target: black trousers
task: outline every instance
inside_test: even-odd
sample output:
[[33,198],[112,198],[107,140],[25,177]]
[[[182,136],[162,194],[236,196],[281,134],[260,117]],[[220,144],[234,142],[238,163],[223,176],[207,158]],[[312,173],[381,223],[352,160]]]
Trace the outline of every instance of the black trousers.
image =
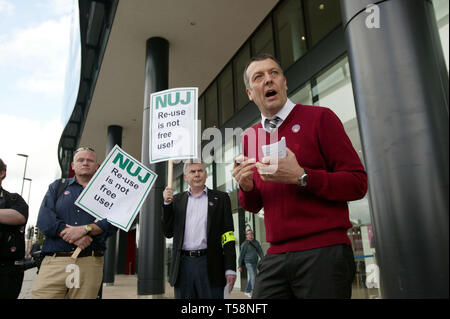
[[17,299],[21,291],[24,274],[24,272],[21,268],[10,263],[4,263],[0,262],[0,299]]
[[224,286],[217,287],[211,286],[208,278],[207,261],[207,255],[195,257],[182,256],[177,281],[174,287],[175,299],[224,299]]
[[351,288],[355,273],[355,266],[353,252],[350,246],[343,244],[303,251],[282,253],[283,254],[269,254],[265,256],[258,266],[259,271],[256,277],[254,291],[252,297],[254,299],[290,299],[294,298],[305,299],[340,298],[351,298]]

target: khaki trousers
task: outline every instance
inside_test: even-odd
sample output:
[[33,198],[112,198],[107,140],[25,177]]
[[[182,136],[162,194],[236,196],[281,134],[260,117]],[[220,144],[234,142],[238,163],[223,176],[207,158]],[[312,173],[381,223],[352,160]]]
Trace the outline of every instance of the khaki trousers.
[[97,257],[93,256],[81,257],[74,259],[70,257],[64,257],[46,256],[42,262],[40,270],[32,290],[32,299],[96,299],[102,282],[103,272],[104,257]]

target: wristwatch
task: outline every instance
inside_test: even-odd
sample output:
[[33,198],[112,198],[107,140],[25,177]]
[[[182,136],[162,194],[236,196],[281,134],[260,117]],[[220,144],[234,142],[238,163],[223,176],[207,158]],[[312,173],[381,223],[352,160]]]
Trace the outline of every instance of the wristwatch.
[[85,225],[86,235],[89,235],[91,232],[93,228],[91,228],[93,227],[89,225]]
[[299,177],[298,178],[299,186],[301,187],[305,187],[307,185],[308,175],[306,171],[307,170],[304,170],[304,174]]

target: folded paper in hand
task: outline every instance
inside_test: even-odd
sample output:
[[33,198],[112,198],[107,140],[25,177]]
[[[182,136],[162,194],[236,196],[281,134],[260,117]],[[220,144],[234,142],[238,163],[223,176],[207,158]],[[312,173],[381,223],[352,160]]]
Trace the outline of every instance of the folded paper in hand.
[[283,136],[280,141],[277,142],[272,144],[262,146],[262,150],[264,155],[264,157],[275,157],[282,158],[286,157],[286,144],[285,137]]

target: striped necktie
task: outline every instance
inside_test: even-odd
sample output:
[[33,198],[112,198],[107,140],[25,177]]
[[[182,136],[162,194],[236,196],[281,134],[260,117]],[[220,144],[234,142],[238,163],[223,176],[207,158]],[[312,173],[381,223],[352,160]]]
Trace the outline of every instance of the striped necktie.
[[278,122],[282,119],[280,117],[276,116],[275,118],[271,119],[265,119],[265,126],[266,130],[270,132],[270,133],[274,131],[277,126]]

